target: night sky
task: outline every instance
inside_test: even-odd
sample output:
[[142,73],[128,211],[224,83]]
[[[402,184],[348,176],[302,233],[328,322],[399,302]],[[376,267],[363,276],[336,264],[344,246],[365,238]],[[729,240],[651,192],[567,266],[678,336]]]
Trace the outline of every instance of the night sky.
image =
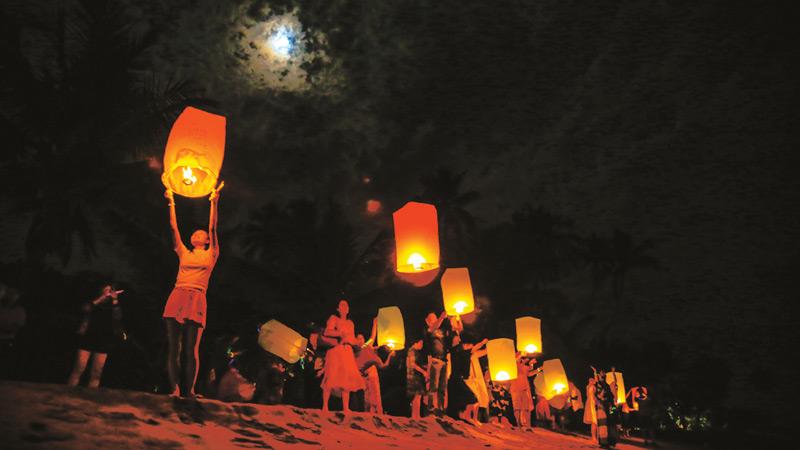
[[[512,334],[513,315],[528,312],[544,316],[545,333],[580,383],[587,373],[584,361],[621,366],[646,354],[651,368],[630,369],[644,378],[664,369],[673,391],[714,391],[723,379],[724,391],[689,398],[754,411],[782,424],[793,400],[785,396],[798,376],[788,366],[799,342],[796,269],[800,264],[800,221],[798,204],[796,21],[774,2],[508,1],[197,1],[5,2],[0,8],[2,179],[0,236],[3,283],[20,287],[40,329],[81,300],[82,281],[111,276],[137,297],[125,314],[141,335],[160,333],[159,315],[175,273],[160,180],[161,160],[170,124],[185,105],[194,105],[228,117],[220,222],[223,255],[211,281],[209,332],[248,322],[246,311],[303,327],[302,314],[324,321],[341,291],[352,299],[359,330],[380,305],[397,304],[408,309],[407,327],[426,309],[441,308],[434,288],[412,289],[395,280],[391,272],[391,213],[411,199],[445,201],[447,235],[442,237],[444,264],[469,265],[480,304],[475,333]],[[645,260],[630,260],[620,296],[609,281],[595,285],[585,251],[592,236],[613,246],[615,231],[644,246]],[[184,236],[207,219],[207,201],[179,199],[178,211]],[[289,56],[277,54],[268,38],[281,28],[291,31]],[[142,337],[142,347],[157,349],[164,337]],[[365,211],[370,198],[382,202],[379,214]],[[34,281],[47,274],[54,292]]]

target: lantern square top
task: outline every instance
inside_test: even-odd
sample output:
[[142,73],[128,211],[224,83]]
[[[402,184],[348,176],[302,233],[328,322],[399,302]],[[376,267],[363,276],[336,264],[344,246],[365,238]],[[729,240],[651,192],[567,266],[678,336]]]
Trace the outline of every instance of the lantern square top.
[[177,194],[187,197],[202,197],[208,195],[216,186],[224,157],[226,129],[226,120],[224,116],[213,114],[188,106],[178,117],[172,126],[165,149],[164,158],[164,172],[162,176],[163,184]]
[[517,363],[513,340],[505,338],[491,339],[486,345],[488,358],[490,375],[493,381],[510,381],[516,379],[518,375],[517,370]]
[[423,272],[438,269],[440,256],[437,212],[435,206],[428,204],[416,202],[408,202],[401,208],[393,213],[396,250],[396,271],[402,273],[412,273]]
[[455,316],[466,314],[474,311],[474,298],[468,268],[447,268],[441,279],[441,284],[444,307],[448,315]]
[[307,346],[307,339],[292,329],[278,321],[273,319],[264,324],[260,327],[258,341],[259,345],[265,350],[283,359],[288,363],[293,364],[303,357]]
[[386,345],[393,350],[400,350],[404,348],[405,342],[404,320],[400,309],[396,306],[391,306],[378,309],[377,326],[377,344],[380,346]]
[[517,350],[525,354],[529,355],[538,353],[542,353],[541,321],[537,318],[526,316],[524,317],[516,318]]

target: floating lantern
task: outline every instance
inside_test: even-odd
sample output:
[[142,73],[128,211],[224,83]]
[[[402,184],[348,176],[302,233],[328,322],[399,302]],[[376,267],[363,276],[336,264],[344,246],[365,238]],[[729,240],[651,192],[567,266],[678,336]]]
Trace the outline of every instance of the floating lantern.
[[493,381],[509,381],[517,378],[517,370],[516,355],[513,340],[505,338],[499,338],[488,341],[487,346],[488,359],[490,375]]
[[606,373],[606,382],[610,386],[616,381],[616,404],[621,404],[626,403],[626,393],[623,376],[621,372],[613,371]]
[[444,307],[449,316],[457,316],[469,313],[474,310],[474,300],[469,273],[467,268],[448,268],[444,273],[441,279],[441,284]]
[[542,352],[541,325],[540,319],[528,316],[516,318],[517,350],[528,355]]
[[400,350],[404,348],[405,341],[404,322],[402,314],[400,310],[397,306],[392,306],[378,309],[377,326],[377,342],[379,346],[385,345],[394,350]]
[[393,213],[396,249],[396,270],[400,273],[413,273],[430,271],[439,268],[439,251],[438,222],[436,209],[433,205],[415,202],[409,202],[400,209]]
[[308,340],[298,333],[278,321],[273,319],[261,326],[259,331],[258,344],[265,350],[285,360],[287,363],[294,364],[302,357],[305,352]]
[[224,157],[226,126],[226,118],[188,106],[178,117],[172,127],[165,147],[162,181],[164,185],[175,193],[187,197],[202,197],[208,195],[216,186]]
[[534,384],[537,394],[541,395],[548,400],[558,395],[566,393],[569,389],[569,382],[560,359],[553,359],[544,361],[541,372],[534,378]]

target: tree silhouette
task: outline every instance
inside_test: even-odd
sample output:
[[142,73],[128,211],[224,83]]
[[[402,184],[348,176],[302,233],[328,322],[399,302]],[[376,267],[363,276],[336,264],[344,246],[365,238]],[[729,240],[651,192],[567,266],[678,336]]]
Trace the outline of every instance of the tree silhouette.
[[10,38],[0,80],[4,87],[0,115],[5,133],[15,142],[2,166],[4,188],[18,190],[20,199],[18,212],[32,213],[33,219],[26,238],[27,256],[35,261],[53,253],[65,264],[70,261],[74,237],[88,257],[94,253],[94,233],[88,211],[108,207],[99,201],[110,186],[122,180],[128,162],[161,146],[164,131],[173,117],[187,104],[201,102],[187,81],[163,79],[146,69],[145,56],[161,32],[168,27],[172,16],[166,10],[162,21],[142,28],[126,13],[126,6],[115,1],[81,1],[59,4],[54,14],[40,14],[34,6],[3,9],[4,36]]
[[635,241],[632,236],[619,230],[615,230],[610,242],[611,279],[612,291],[615,301],[618,306],[622,302],[626,278],[631,271],[642,269],[656,269],[660,267],[658,260],[648,253],[655,247],[655,241],[650,239],[646,239],[639,242]]
[[422,177],[423,190],[421,200],[435,205],[437,209],[440,229],[440,238],[446,250],[443,254],[443,260],[452,263],[462,262],[470,244],[470,238],[474,236],[476,227],[475,218],[467,208],[479,198],[479,193],[475,191],[461,191],[466,172],[454,173],[445,168],[439,168],[433,173]]

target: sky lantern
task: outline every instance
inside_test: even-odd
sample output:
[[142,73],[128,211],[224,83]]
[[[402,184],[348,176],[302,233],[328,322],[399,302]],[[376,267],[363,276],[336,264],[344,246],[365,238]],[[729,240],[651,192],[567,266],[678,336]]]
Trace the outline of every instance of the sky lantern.
[[294,364],[304,355],[308,340],[295,331],[278,321],[273,319],[264,324],[260,327],[258,341],[259,345],[265,350],[283,359],[288,363]]
[[458,316],[472,312],[474,309],[474,299],[468,268],[447,268],[441,279],[441,284],[444,307],[449,316]]
[[226,120],[224,116],[209,113],[193,107],[187,107],[178,117],[172,127],[165,147],[162,181],[164,185],[175,193],[187,197],[203,197],[208,195],[216,185],[223,161],[225,148]]
[[506,338],[490,339],[486,345],[487,349],[490,375],[493,381],[509,381],[517,378],[517,368],[515,348],[513,340]]
[[404,322],[402,314],[400,310],[397,306],[391,306],[378,309],[377,328],[377,344],[380,346],[386,345],[393,350],[400,350],[404,348],[405,340]]
[[537,393],[549,400],[558,395],[566,393],[569,388],[569,383],[563,366],[559,358],[544,361],[541,372],[534,378],[534,385]]
[[616,399],[616,404],[622,404],[626,402],[626,393],[623,376],[621,372],[613,371],[606,373],[606,381],[610,386],[616,381],[616,391],[615,395]]
[[439,244],[437,211],[433,205],[415,202],[408,202],[401,208],[393,213],[396,249],[396,270],[400,273],[415,273],[431,271],[439,268]]
[[517,351],[529,355],[542,352],[541,323],[540,319],[528,316],[516,318]]

